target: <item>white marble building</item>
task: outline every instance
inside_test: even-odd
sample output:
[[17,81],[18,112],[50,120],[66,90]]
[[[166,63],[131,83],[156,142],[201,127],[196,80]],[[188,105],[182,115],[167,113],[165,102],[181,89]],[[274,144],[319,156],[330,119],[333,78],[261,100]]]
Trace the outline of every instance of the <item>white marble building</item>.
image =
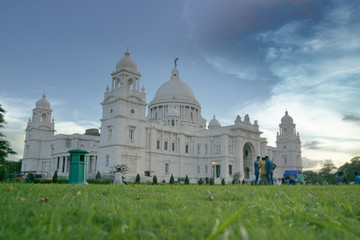
[[267,155],[274,160],[278,167],[274,173],[275,177],[281,177],[285,170],[302,170],[301,155],[301,143],[292,118],[286,112],[280,123],[277,138],[276,147],[267,146],[267,140],[262,138],[257,121],[251,123],[249,116],[245,115],[243,121],[239,115],[235,119],[234,124],[229,126],[221,126],[215,117],[206,126],[206,121],[201,114],[201,106],[196,99],[192,90],[187,84],[180,80],[179,72],[175,65],[171,73],[170,80],[160,86],[151,102],[147,104],[144,86],[140,90],[140,81],[141,75],[137,70],[137,65],[126,50],[125,56],[116,65],[116,70],[112,73],[111,87],[107,87],[102,104],[103,108],[101,123],[101,135],[98,129],[88,129],[84,135],[78,134],[67,135],[63,134],[55,135],[54,120],[50,120],[52,111],[45,95],[37,102],[33,112],[33,117],[29,120],[26,133],[22,171],[34,171],[46,173],[50,178],[57,169],[60,176],[68,176],[69,162],[68,150],[78,148],[84,149],[90,152],[88,159],[88,177],[93,178],[98,171],[104,176],[109,176],[110,168],[118,164],[127,164],[129,169],[128,178],[134,178],[138,172],[144,181],[149,174],[168,181],[172,173],[175,178],[188,176],[194,182],[201,178],[211,178],[214,174],[217,182],[225,177],[225,181],[230,182],[234,173],[240,172],[243,179],[249,179],[253,170],[253,163],[257,156],[263,156]]

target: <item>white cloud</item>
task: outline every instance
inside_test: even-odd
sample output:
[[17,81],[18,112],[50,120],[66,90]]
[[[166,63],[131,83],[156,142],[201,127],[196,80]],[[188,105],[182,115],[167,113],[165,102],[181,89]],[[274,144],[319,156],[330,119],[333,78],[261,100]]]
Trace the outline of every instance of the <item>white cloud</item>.
[[[259,36],[265,41],[272,44],[267,53],[267,60],[273,72],[281,81],[272,88],[273,96],[264,104],[253,104],[250,108],[255,110],[255,115],[260,116],[264,114],[269,117],[265,120],[270,122],[263,124],[265,128],[274,124],[281,112],[287,109],[294,119],[303,141],[308,142],[322,142],[316,149],[303,148],[303,155],[311,159],[331,159],[338,164],[344,163],[354,156],[360,154],[360,125],[358,121],[343,121],[344,116],[355,116],[360,110],[360,97],[359,93],[360,89],[359,81],[360,77],[360,55],[354,55],[353,52],[360,52],[360,45],[353,42],[360,38],[360,31],[358,27],[350,23],[360,19],[354,14],[357,10],[344,6],[329,12],[327,17],[317,25],[309,25],[309,21],[293,22],[287,24],[276,31],[270,31]],[[306,28],[311,28],[312,34],[304,36],[302,31]],[[343,17],[343,13],[348,17]]]

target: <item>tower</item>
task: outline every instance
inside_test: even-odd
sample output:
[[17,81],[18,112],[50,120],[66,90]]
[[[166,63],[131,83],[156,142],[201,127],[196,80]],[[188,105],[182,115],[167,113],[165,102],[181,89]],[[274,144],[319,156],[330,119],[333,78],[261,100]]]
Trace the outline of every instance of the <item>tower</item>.
[[50,103],[46,98],[45,92],[41,99],[37,101],[34,109],[33,110],[33,116],[29,121],[25,130],[26,132],[23,162],[22,167],[22,171],[33,171],[42,168],[43,166],[40,167],[40,162],[43,158],[45,151],[48,151],[50,156],[51,152],[50,146],[45,147],[41,145],[45,145],[47,140],[54,136],[54,120],[51,120],[51,115],[52,111],[50,107]]
[[109,168],[122,164],[127,164],[129,169],[129,175],[138,173],[138,164],[145,147],[145,129],[146,119],[145,121],[146,96],[144,87],[140,88],[140,79],[141,75],[137,70],[137,65],[134,60],[130,58],[130,54],[127,49],[124,56],[116,65],[116,71],[111,74],[112,80],[111,89],[107,87],[102,104],[103,108],[101,123],[101,133],[99,151],[100,162],[105,163],[104,166],[97,166],[105,172],[108,172]]
[[292,117],[288,115],[288,111],[286,111],[284,116],[283,116],[279,125],[279,129],[280,133],[277,134],[277,142],[276,140],[277,148],[277,152],[278,156],[277,163],[280,169],[277,171],[282,172],[281,177],[285,170],[302,170],[301,151],[301,143],[299,133],[296,132],[296,126],[293,121]]

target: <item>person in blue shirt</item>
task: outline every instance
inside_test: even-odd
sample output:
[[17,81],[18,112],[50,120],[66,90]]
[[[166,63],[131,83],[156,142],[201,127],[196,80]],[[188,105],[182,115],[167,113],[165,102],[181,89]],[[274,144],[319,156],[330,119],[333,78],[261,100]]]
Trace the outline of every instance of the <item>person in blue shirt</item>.
[[260,162],[260,156],[257,156],[257,158],[254,162],[254,171],[256,179],[255,180],[255,185],[259,184],[258,183],[259,178]]
[[355,184],[360,184],[360,176],[358,172],[356,170],[355,173],[355,177],[356,175],[355,180]]
[[266,164],[267,173],[268,183],[269,185],[273,185],[273,170],[274,166],[272,161],[271,160],[268,156],[265,156]]

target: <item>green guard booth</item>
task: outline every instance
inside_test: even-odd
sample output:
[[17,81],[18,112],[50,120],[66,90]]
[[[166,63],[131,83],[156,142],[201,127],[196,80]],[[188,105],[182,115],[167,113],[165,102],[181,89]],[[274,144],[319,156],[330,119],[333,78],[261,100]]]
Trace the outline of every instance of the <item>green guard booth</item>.
[[75,149],[68,151],[70,154],[70,161],[69,176],[69,180],[68,184],[71,185],[87,185],[87,155],[89,152],[85,151],[87,150],[79,149]]

